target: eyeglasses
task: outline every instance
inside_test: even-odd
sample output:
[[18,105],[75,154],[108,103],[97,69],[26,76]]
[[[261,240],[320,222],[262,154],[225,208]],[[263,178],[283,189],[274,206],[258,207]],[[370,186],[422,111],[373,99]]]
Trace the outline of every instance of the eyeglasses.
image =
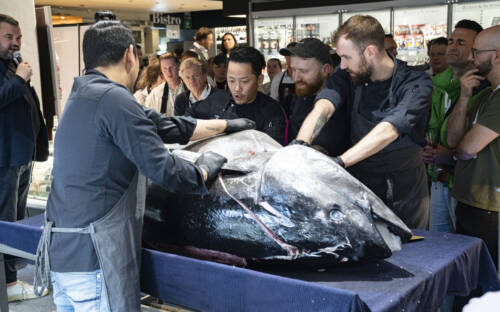
[[473,58],[476,58],[478,53],[488,52],[497,51],[497,49],[489,49],[481,50],[473,48],[472,47],[471,51]]

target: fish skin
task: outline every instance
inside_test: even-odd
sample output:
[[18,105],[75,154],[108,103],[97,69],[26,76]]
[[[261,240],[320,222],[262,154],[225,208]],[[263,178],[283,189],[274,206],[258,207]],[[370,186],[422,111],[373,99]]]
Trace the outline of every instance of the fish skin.
[[250,172],[245,175],[224,175],[222,179],[229,192],[250,208],[268,229],[287,244],[295,246],[300,253],[292,255],[269,236],[245,210],[224,192],[220,180],[214,181],[209,187],[209,194],[203,197],[192,195],[171,194],[157,186],[149,185],[147,208],[161,211],[162,222],[152,222],[147,220],[144,233],[145,239],[169,244],[191,246],[230,253],[248,260],[267,263],[291,262],[304,265],[342,264],[348,262],[387,258],[391,255],[391,251],[379,233],[374,223],[375,218],[387,224],[390,230],[405,242],[411,237],[411,232],[397,216],[371,191],[328,157],[310,148],[298,145],[283,147],[263,133],[253,130],[249,130],[205,140],[188,145],[184,149],[200,153],[211,150],[228,158],[228,165]]

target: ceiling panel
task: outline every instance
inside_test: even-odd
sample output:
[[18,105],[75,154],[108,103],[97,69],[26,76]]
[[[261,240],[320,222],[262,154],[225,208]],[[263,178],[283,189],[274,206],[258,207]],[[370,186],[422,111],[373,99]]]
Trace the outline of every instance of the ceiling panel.
[[174,13],[175,12],[204,11],[205,10],[222,10],[222,1],[206,0],[35,0],[35,5],[43,5],[74,8],[105,9],[134,10]]

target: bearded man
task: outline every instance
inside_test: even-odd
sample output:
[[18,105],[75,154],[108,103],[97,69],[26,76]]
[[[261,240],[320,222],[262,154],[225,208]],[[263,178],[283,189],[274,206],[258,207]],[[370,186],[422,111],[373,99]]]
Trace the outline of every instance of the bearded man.
[[378,21],[370,16],[357,15],[348,19],[337,31],[334,36],[334,42],[341,60],[340,69],[331,75],[325,86],[316,97],[314,108],[305,119],[295,141],[304,144],[311,144],[332,116],[343,109],[348,109],[350,134],[349,149],[335,158],[338,164],[344,167],[378,196],[411,228],[427,229],[429,218],[429,199],[426,172],[422,157],[428,113],[428,107],[433,87],[430,77],[422,72],[418,72],[407,67],[405,63],[396,59],[384,49],[384,30]]
[[[291,110],[289,121],[288,136],[289,140],[295,139],[306,116],[310,113],[314,106],[314,100],[317,95],[326,84],[329,74],[332,70],[330,54],[330,49],[326,44],[315,38],[305,38],[294,46],[289,48],[281,49],[280,54],[290,57],[290,61],[292,69],[292,75],[295,82],[295,94],[290,100],[289,106]],[[334,115],[327,123],[312,143],[315,148],[329,155],[338,155],[342,153],[346,150],[348,142],[347,119],[346,108]]]

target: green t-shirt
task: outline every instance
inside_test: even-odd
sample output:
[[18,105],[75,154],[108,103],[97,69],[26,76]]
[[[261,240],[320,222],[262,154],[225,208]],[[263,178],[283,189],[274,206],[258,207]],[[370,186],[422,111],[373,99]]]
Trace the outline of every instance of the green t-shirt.
[[[471,206],[492,211],[498,211],[498,197],[497,188],[500,188],[500,139],[496,138],[478,153],[476,158],[463,161],[458,160],[455,169],[455,181],[452,191],[452,195],[459,201]],[[497,133],[500,133],[500,89],[493,91],[490,89],[481,93],[477,100],[467,114],[467,131],[471,129],[476,122],[481,125],[486,127]]]
[[[429,121],[428,136],[429,137],[438,142],[438,144],[450,149],[447,143],[447,123],[449,115],[448,111],[458,99],[460,95],[460,77],[453,79],[453,71],[451,67],[434,77],[433,80],[434,87],[432,95],[431,113]],[[427,167],[428,173],[432,181],[437,181],[439,175],[443,170],[446,171],[446,186],[451,189],[453,185],[453,174],[451,173],[454,163],[447,166],[442,166],[428,165]],[[469,109],[483,91],[482,91],[470,98],[468,105]]]

